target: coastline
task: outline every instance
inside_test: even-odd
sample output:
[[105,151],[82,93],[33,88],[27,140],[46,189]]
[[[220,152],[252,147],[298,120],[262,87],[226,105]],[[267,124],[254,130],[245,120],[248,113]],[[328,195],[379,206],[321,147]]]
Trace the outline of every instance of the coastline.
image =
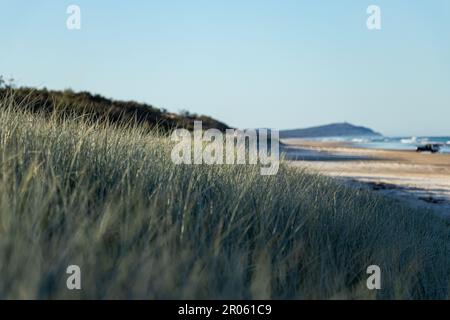
[[450,154],[438,154],[418,153],[414,151],[389,150],[381,149],[368,149],[357,147],[345,142],[326,142],[296,139],[284,139],[282,150],[291,165],[295,167],[303,167],[337,179],[351,186],[369,188],[382,194],[407,203],[411,207],[427,208],[444,217],[450,217]]

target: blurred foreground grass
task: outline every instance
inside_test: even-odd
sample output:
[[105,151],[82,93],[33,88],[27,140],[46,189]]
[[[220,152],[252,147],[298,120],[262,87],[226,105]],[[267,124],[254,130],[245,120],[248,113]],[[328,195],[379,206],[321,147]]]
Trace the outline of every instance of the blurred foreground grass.
[[[42,116],[19,111],[13,99],[4,98],[0,103],[0,299],[131,298],[157,299],[176,298],[248,298],[307,299],[384,298],[409,299],[448,298],[450,272],[450,228],[446,221],[427,212],[416,211],[363,190],[348,189],[330,179],[282,165],[276,176],[261,176],[258,167],[248,165],[198,166],[175,165],[170,161],[171,141],[161,133],[148,134],[137,126],[121,127],[79,119]],[[66,267],[73,264],[80,265],[82,273],[82,291],[69,291],[66,287]],[[382,291],[368,291],[366,268],[374,263],[382,269]]]

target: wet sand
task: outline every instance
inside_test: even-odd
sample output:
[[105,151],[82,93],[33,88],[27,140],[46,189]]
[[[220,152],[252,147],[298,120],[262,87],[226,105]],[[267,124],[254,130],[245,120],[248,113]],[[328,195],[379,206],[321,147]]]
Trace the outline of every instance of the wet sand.
[[401,151],[357,148],[345,143],[309,141],[296,139],[282,140],[284,144],[281,151],[286,153],[286,159],[294,166],[301,166],[338,179],[353,186],[370,188],[385,195],[404,201],[412,207],[428,208],[443,216],[450,217],[450,155],[442,154],[418,153],[414,151]]

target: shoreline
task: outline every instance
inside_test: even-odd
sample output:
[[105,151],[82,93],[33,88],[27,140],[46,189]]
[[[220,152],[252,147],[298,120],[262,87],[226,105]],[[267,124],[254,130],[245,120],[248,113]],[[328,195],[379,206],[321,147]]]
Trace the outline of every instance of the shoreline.
[[431,209],[441,216],[450,218],[450,154],[436,154],[418,153],[414,151],[360,148],[345,142],[326,142],[296,139],[284,139],[282,149],[288,162],[295,167],[303,167],[334,178],[350,186],[368,188],[387,196],[405,202],[411,207]]

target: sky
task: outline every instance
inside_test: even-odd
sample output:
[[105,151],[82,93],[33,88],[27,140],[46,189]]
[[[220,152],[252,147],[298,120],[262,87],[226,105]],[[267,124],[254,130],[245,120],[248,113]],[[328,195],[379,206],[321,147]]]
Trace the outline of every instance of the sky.
[[[176,112],[185,109],[196,113],[210,115],[234,127],[247,128],[265,127],[281,129],[299,128],[335,122],[348,122],[369,127],[390,136],[428,135],[450,135],[450,0],[308,0],[204,0],[124,1],[0,0],[0,74],[15,79],[17,85],[91,91],[111,98],[144,102]],[[381,30],[369,30],[365,24],[369,16],[366,11],[369,5],[377,5],[381,10]],[[65,24],[70,15],[66,12],[68,5],[78,5],[81,11],[81,30],[69,30]]]

